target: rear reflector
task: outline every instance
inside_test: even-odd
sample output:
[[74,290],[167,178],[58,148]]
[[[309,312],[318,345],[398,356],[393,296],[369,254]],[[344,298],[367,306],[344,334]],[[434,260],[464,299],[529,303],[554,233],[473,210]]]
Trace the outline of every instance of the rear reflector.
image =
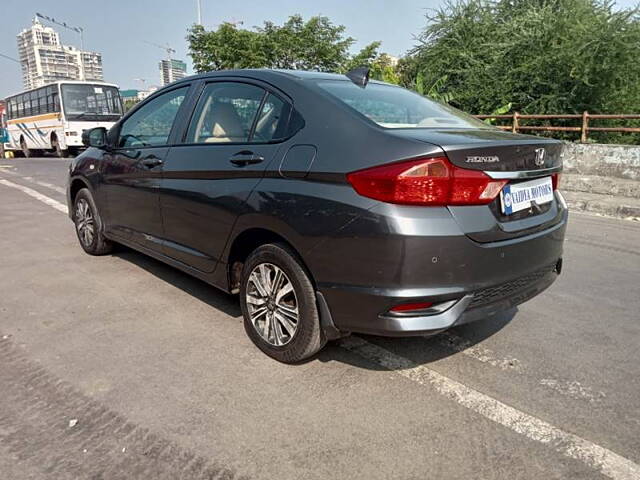
[[389,203],[432,206],[459,205],[478,205],[487,204],[495,199],[508,180],[494,180],[481,171],[462,169],[450,163],[446,157],[428,157],[394,163],[361,170],[348,174],[347,179],[360,195]]
[[406,312],[416,310],[422,310],[430,307],[434,304],[430,302],[423,302],[421,303],[410,303],[398,305],[390,309],[391,312]]

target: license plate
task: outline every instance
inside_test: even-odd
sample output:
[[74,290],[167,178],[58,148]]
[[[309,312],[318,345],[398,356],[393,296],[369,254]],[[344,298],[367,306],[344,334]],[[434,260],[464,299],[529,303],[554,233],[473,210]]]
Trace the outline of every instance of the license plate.
[[508,184],[501,190],[501,200],[502,212],[507,215],[530,208],[533,203],[540,205],[548,203],[553,200],[553,190],[551,177],[546,177],[514,184]]

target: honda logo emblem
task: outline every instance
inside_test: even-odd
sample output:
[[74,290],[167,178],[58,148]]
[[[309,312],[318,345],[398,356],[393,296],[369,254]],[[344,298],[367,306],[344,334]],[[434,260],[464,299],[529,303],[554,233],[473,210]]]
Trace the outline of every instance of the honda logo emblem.
[[543,166],[545,162],[546,152],[544,148],[537,148],[539,149],[535,149],[535,158],[534,162],[536,166]]

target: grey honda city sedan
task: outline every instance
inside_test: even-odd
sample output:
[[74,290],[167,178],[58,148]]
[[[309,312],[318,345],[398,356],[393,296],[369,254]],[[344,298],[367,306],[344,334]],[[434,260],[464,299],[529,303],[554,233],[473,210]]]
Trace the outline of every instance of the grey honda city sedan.
[[560,273],[568,207],[557,190],[561,164],[561,142],[501,131],[455,109],[393,85],[369,80],[366,68],[344,75],[294,71],[252,70],[214,72],[186,78],[161,89],[131,110],[109,131],[97,127],[82,134],[87,150],[71,163],[68,187],[68,206],[82,249],[93,255],[107,254],[117,242],[136,249],[239,297],[247,335],[263,352],[282,362],[297,362],[318,352],[326,342],[354,332],[390,336],[429,335],[463,323],[486,318],[528,300],[548,287]]

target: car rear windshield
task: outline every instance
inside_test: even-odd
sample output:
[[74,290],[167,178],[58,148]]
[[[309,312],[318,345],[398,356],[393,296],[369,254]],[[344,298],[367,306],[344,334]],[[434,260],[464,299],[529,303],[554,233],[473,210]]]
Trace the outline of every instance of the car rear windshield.
[[324,80],[316,82],[320,87],[361,114],[384,128],[492,128],[489,125],[463,112],[452,107],[427,98],[403,88],[385,84],[369,83],[364,89],[349,81],[333,80]]

